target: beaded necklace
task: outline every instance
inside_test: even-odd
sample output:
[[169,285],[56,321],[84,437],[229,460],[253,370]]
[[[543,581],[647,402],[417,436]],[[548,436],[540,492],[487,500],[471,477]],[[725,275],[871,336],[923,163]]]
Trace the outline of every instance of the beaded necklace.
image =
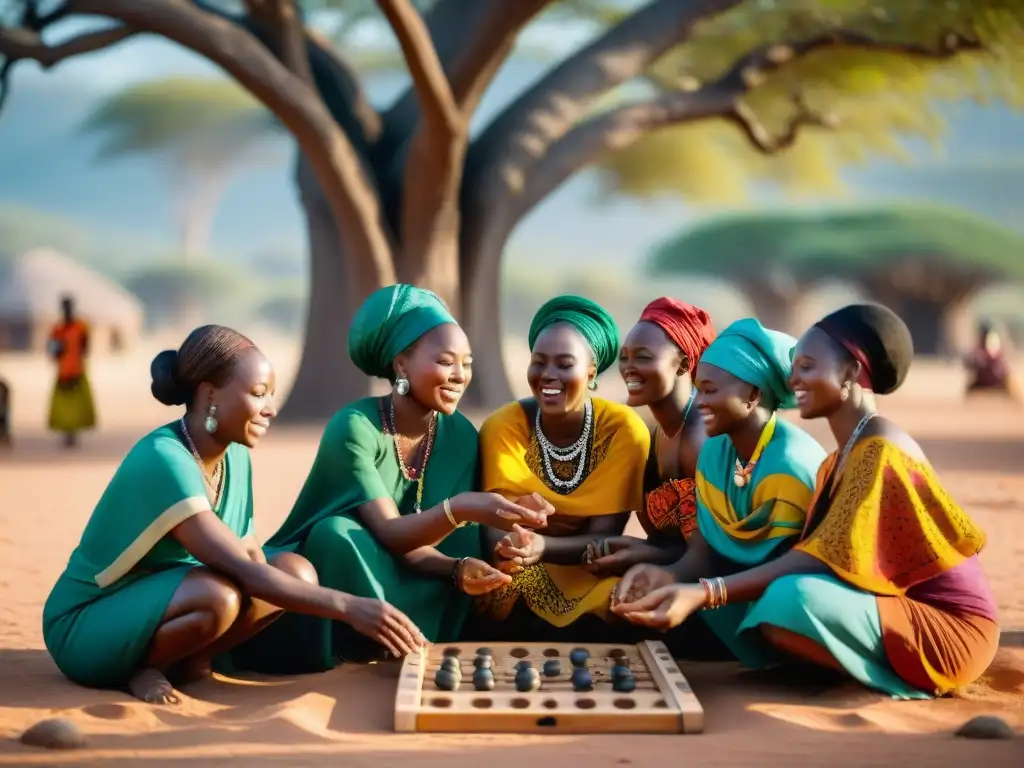
[[[541,453],[545,474],[550,486],[558,488],[563,492],[572,492],[581,484],[587,463],[588,450],[593,434],[593,406],[591,401],[587,400],[584,406],[584,425],[580,437],[569,446],[564,448],[554,445],[543,432],[541,421],[541,412],[538,405],[535,418],[535,434]],[[578,464],[572,477],[568,480],[561,479],[554,472],[552,461],[568,463],[578,459]]]
[[764,428],[749,462],[744,466],[738,457],[736,459],[733,479],[735,486],[741,488],[747,485],[759,459],[765,448],[771,440],[775,430],[777,417],[774,412]]
[[180,417],[179,422],[182,433],[189,448],[202,473],[205,483],[208,497],[213,509],[217,508],[223,489],[225,460],[222,456],[215,466],[212,473],[208,475],[201,457],[189,433],[184,417]]
[[383,397],[379,402],[379,409],[383,433],[392,438],[397,459],[403,477],[407,480],[417,482],[416,498],[414,510],[418,515],[422,510],[422,504],[425,473],[428,461],[431,455],[436,431],[437,414],[433,412],[428,428],[427,434],[422,444],[422,458],[417,469],[408,466],[403,458],[399,441],[400,436],[397,432],[395,414],[394,399],[389,397],[389,411],[385,413]]

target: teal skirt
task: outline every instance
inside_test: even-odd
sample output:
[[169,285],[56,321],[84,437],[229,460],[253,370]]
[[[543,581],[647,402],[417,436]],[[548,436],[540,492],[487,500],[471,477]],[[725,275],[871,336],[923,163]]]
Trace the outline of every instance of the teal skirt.
[[888,661],[883,644],[881,621],[875,596],[855,588],[831,575],[788,575],[773,582],[758,601],[750,605],[738,627],[738,635],[761,637],[760,626],[769,625],[806,637],[827,649],[849,675],[866,686],[889,694],[895,699],[929,699],[931,695],[911,686],[898,677]]

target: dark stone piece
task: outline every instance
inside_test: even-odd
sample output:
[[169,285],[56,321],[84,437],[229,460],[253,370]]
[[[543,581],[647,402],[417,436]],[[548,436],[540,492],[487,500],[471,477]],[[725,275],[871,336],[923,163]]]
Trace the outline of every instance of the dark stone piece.
[[636,678],[631,674],[614,678],[613,677],[612,687],[615,692],[629,693],[635,690],[636,686]]
[[478,669],[490,669],[493,665],[493,661],[492,657],[488,656],[477,656],[474,660],[474,666]]
[[479,691],[491,691],[495,686],[495,681],[494,676],[490,668],[479,668],[474,672],[473,679],[473,684],[475,689]]
[[539,673],[532,666],[521,669],[515,676],[515,686],[518,691],[525,692],[536,690],[540,687],[541,682]]
[[587,650],[583,648],[575,648],[569,653],[569,658],[574,667],[584,667],[589,659],[589,654]]
[[590,691],[593,687],[593,681],[590,673],[585,667],[578,667],[573,670],[571,680],[574,690],[579,691]]
[[447,691],[453,691],[457,689],[461,680],[461,675],[453,671],[441,668],[435,673],[435,684],[439,689]]
[[622,677],[629,677],[633,676],[632,671],[626,666],[617,664],[611,668],[611,677],[613,681]]
[[458,659],[451,656],[446,656],[441,663],[440,668],[451,671],[461,671],[461,665]]
[[529,661],[524,659],[519,661],[515,664],[514,669],[517,673],[525,669],[533,669],[533,664]]
[[492,657],[493,653],[492,649],[488,647],[482,647],[477,649],[476,654],[478,657],[481,656]]
[[547,660],[543,666],[543,674],[547,677],[558,677],[561,673],[561,663],[557,660]]

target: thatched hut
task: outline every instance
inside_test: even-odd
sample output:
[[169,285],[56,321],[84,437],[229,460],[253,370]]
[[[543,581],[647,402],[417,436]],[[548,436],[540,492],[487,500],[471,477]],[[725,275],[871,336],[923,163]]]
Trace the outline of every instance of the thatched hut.
[[35,249],[16,257],[0,260],[0,350],[15,351],[43,351],[53,325],[60,319],[60,301],[63,296],[70,295],[75,299],[77,314],[91,326],[91,349],[96,352],[121,351],[138,339],[143,327],[144,309],[138,299],[118,284],[81,266],[72,259],[52,249]]

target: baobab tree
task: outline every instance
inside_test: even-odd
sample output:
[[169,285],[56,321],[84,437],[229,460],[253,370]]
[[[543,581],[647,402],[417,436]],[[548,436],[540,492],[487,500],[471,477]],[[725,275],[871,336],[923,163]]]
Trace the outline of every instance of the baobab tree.
[[[472,396],[488,405],[510,397],[501,354],[499,264],[505,244],[519,221],[573,173],[668,126],[727,123],[731,132],[765,155],[780,153],[815,131],[868,131],[862,154],[918,123],[907,111],[925,97],[959,97],[973,89],[993,94],[1011,91],[1024,11],[1015,0],[952,0],[942,3],[901,0],[651,0],[643,3],[576,0],[376,0],[406,59],[412,85],[382,112],[371,108],[352,69],[330,43],[307,25],[303,10],[366,8],[365,1],[248,0],[223,4],[206,0],[0,0],[3,75],[19,61],[34,60],[45,67],[144,33],[160,35],[212,60],[261,101],[293,135],[299,150],[297,177],[308,228],[312,285],[303,359],[286,411],[293,417],[321,417],[369,387],[345,360],[344,339],[353,308],[378,286],[401,280],[433,288],[448,301],[469,332],[477,364]],[[595,17],[603,27],[592,40],[560,60],[472,137],[469,125],[482,96],[527,24],[554,14]],[[103,28],[56,41],[50,28],[75,15],[102,19]],[[847,91],[871,106],[871,121],[832,110],[832,98]],[[634,98],[609,100],[621,87],[641,83],[648,89]],[[915,100],[885,97],[917,88]]]

